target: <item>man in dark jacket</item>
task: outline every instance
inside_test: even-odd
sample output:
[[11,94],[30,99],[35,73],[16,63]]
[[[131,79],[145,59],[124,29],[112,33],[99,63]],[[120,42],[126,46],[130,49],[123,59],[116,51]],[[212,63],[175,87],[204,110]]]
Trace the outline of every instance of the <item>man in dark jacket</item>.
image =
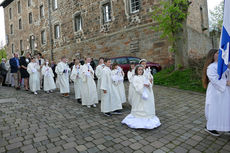
[[13,74],[15,85],[15,87],[18,91],[20,88],[20,67],[19,60],[18,56],[19,57],[18,53],[14,53],[14,57],[10,59],[10,61],[11,73]]
[[3,77],[2,86],[6,86],[5,82],[7,73],[6,65],[5,67],[6,59],[4,58],[2,58],[2,61],[0,65],[0,75]]

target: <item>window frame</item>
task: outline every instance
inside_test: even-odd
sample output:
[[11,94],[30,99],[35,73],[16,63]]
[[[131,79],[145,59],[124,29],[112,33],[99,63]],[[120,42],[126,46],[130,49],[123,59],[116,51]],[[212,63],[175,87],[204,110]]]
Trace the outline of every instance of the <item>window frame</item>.
[[57,10],[58,8],[58,0],[52,0],[52,5],[53,11]]
[[18,23],[19,27],[18,25],[20,31],[21,29],[22,31],[22,20],[23,19],[19,18]]
[[28,0],[27,2],[27,6],[30,7],[32,4],[32,0]]
[[12,19],[12,8],[9,8],[9,18]]
[[10,34],[13,35],[15,33],[13,32],[14,30],[13,24],[10,24]]
[[[82,22],[82,18],[81,13],[76,13],[74,16],[74,31],[77,32],[82,30],[83,29],[82,24],[83,26]],[[77,17],[79,21],[80,19],[80,26],[76,24],[79,23],[75,20],[77,20]]]
[[44,18],[45,14],[44,9],[44,5],[42,5],[44,4],[40,5],[39,9],[40,15],[40,19]]
[[23,40],[20,40],[19,43],[20,51],[23,51]]
[[[29,24],[32,24],[33,22],[33,17],[32,12],[29,12],[28,18],[29,16],[28,20],[29,18]],[[31,17],[31,18],[30,19],[30,17]]]
[[[61,35],[60,32],[61,34],[60,24],[55,24],[54,27],[54,38],[56,39],[60,39]],[[58,27],[58,36],[57,34],[56,27]]]
[[102,17],[103,19],[102,20],[104,24],[108,23],[112,21],[112,10],[111,1],[107,2],[103,4],[102,5]]
[[19,14],[21,13],[21,4],[20,0],[17,2],[18,15]]
[[41,44],[44,45],[46,44],[46,32],[47,31],[43,30],[41,32]]
[[14,47],[15,49],[14,44],[13,42],[11,45],[11,49],[12,55],[14,52]]
[[129,6],[130,14],[134,14],[140,12],[141,6],[141,0],[136,0],[134,1],[139,1],[139,9],[134,11],[131,9],[133,9],[132,4],[132,0],[129,0]]

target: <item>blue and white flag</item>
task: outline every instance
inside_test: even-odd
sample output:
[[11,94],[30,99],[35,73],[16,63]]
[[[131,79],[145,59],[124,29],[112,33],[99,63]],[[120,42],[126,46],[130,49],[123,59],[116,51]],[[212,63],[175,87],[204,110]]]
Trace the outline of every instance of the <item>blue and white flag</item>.
[[230,49],[229,50],[230,40],[230,0],[225,0],[224,9],[223,27],[222,30],[220,41],[219,55],[218,60],[218,69],[219,79],[221,79],[222,74],[227,70],[230,59],[229,53]]

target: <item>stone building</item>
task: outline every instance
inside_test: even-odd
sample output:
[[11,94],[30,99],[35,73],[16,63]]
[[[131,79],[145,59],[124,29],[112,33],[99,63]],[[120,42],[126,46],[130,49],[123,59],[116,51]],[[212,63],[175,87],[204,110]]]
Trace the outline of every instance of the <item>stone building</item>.
[[[101,56],[108,57],[113,57],[129,55],[148,59],[150,61],[160,63],[163,67],[173,63],[173,55],[170,51],[170,45],[166,39],[160,39],[160,32],[155,32],[150,28],[157,24],[151,19],[151,13],[154,5],[158,4],[160,0],[6,0],[0,5],[4,7],[7,45],[6,49],[9,55],[16,51],[21,52],[27,51],[36,52],[40,52],[48,58],[52,57],[57,61],[62,55],[66,55],[70,59],[75,58],[75,55],[86,56],[97,58]],[[187,49],[188,56],[194,58],[201,57],[212,47],[208,32],[208,17],[207,0],[191,0],[191,5],[189,9],[189,14],[187,23],[188,51]]]

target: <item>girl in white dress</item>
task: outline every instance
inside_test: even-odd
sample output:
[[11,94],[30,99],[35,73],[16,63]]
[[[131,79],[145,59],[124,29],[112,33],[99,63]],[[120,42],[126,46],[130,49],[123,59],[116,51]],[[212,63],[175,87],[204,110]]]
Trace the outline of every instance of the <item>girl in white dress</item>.
[[130,71],[129,69],[127,76],[128,76],[129,84],[130,82],[129,87],[128,96],[128,100],[130,104],[131,106],[132,104],[131,105],[132,98],[131,100],[133,91],[134,90],[132,82],[133,78],[135,74],[134,70],[135,72],[135,63],[131,63],[130,66]]
[[132,82],[134,87],[134,89],[132,101],[132,106],[131,113],[123,119],[122,123],[127,125],[131,128],[140,129],[153,129],[159,127],[161,124],[159,118],[156,116],[155,111],[155,105],[153,92],[152,87],[152,83],[143,75],[144,71],[144,70],[143,66],[139,65],[135,67],[135,75]]
[[28,73],[30,74],[29,79],[29,85],[30,89],[33,93],[37,95],[37,91],[41,90],[40,89],[40,74],[39,69],[40,71],[40,66],[36,63],[36,59],[33,57],[32,56],[31,61],[28,65],[27,68]]
[[117,63],[114,63],[112,66],[112,79],[115,85],[117,86],[118,90],[121,100],[122,103],[125,103],[126,101],[126,97],[124,83],[123,84],[124,80],[124,73],[121,67],[119,67]]
[[220,133],[217,131],[225,132],[229,132],[230,130],[230,91],[229,70],[226,71],[222,76],[220,80],[219,81],[219,76],[217,72],[218,62],[218,50],[214,49],[211,49],[208,54],[206,60],[203,71],[203,77],[202,79],[204,88],[207,88],[206,95],[205,110],[205,114],[207,122],[205,129],[205,131],[215,136],[220,136]]
[[153,81],[153,74],[152,76],[150,67],[147,67],[147,60],[146,59],[142,59],[142,61],[141,59],[139,63],[144,67],[144,74],[143,75],[153,84],[154,84]]
[[54,80],[54,75],[52,70],[50,66],[49,65],[49,61],[47,60],[46,59],[45,63],[42,68],[42,74],[44,78],[43,77],[44,83],[44,90],[46,93],[50,93],[48,92],[52,93],[55,88],[56,90],[56,86]]
[[101,88],[100,90],[101,82],[101,76],[103,69],[105,66],[104,62],[104,58],[102,57],[100,57],[99,60],[99,64],[96,68],[95,73],[98,79],[97,82],[97,86],[98,100],[101,101]]
[[81,65],[79,60],[77,58],[75,61],[75,65],[73,66],[70,78],[71,78],[71,79],[74,83],[75,99],[77,99],[77,100],[80,104],[81,100],[81,80],[80,75]]

